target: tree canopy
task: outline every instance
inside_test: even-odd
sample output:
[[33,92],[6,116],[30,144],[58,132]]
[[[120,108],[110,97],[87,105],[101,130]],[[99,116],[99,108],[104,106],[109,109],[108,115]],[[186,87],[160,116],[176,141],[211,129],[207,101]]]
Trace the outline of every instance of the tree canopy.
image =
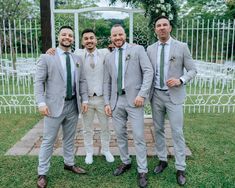
[[[170,21],[173,26],[176,25],[177,21],[177,12],[178,8],[176,2],[173,0],[144,0],[146,1],[140,0],[121,0],[121,1],[130,5],[133,7],[139,7],[144,9],[145,11],[145,16],[148,17],[149,17],[150,21],[149,22],[149,26],[152,27],[152,25],[155,19],[159,16],[163,15],[168,17]],[[117,0],[110,0],[110,3],[113,4],[117,2]]]
[[0,0],[0,13],[1,11],[0,18],[2,20],[6,20],[4,19],[12,20],[17,18],[19,19],[34,18],[39,16],[39,0]]

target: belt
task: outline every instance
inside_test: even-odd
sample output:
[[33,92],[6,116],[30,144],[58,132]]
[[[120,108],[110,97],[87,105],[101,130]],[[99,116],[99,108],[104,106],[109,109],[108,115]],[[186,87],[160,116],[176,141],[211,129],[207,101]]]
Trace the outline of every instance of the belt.
[[74,95],[70,98],[67,98],[66,96],[65,101],[69,101],[75,99],[76,97],[76,95]]
[[[124,89],[122,89],[122,91],[121,95],[125,95],[126,93]],[[118,93],[117,93],[118,95],[120,94]]]
[[168,91],[168,89],[164,89],[154,88],[160,91]]

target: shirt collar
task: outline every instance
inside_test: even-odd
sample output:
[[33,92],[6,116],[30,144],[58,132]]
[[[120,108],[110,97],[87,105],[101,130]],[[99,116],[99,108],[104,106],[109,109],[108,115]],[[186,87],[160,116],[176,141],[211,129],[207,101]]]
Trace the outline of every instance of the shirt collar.
[[[127,45],[126,41],[122,46],[121,48],[124,50],[126,50],[127,46]],[[116,47],[115,46],[115,51],[118,51],[120,49]]]
[[[59,55],[63,55],[65,51],[63,50],[59,47],[56,48]],[[71,50],[67,51],[70,53],[71,53]]]
[[[172,41],[172,37],[171,37],[163,44],[169,45],[170,45],[171,41]],[[158,45],[160,46],[160,45],[164,43],[161,42],[160,40]]]
[[94,54],[92,55],[96,56],[98,52],[96,47],[95,50],[91,53],[86,50],[88,49],[85,49],[85,57],[88,56],[90,55],[88,54]]

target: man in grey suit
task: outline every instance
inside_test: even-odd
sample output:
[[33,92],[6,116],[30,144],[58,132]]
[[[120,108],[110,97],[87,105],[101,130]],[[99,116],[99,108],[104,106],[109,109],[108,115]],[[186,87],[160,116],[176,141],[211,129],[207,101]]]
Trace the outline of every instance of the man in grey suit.
[[120,157],[122,161],[122,164],[118,166],[114,173],[115,176],[119,176],[131,167],[131,160],[128,151],[127,119],[131,122],[136,152],[136,155],[138,167],[138,183],[140,187],[147,187],[147,153],[144,135],[144,101],[148,98],[153,76],[153,69],[146,53],[143,47],[138,45],[131,45],[126,42],[126,34],[122,26],[116,23],[111,30],[111,40],[115,47],[112,53],[108,54],[105,59],[104,82],[104,89],[105,111],[107,115],[112,116],[113,123],[117,138],[117,141],[120,153]]
[[74,139],[78,118],[79,111],[87,112],[87,104],[83,103],[82,105],[82,109],[80,109],[80,97],[82,101],[87,101],[87,83],[84,75],[83,74],[81,60],[78,56],[73,55],[70,50],[74,40],[73,29],[69,26],[64,26],[60,28],[58,38],[59,46],[57,47],[55,56],[51,56],[46,54],[42,55],[37,63],[37,67],[34,90],[35,90],[36,101],[38,105],[39,111],[44,117],[43,141],[42,142],[39,155],[38,176],[37,186],[41,188],[47,186],[47,182],[46,175],[50,166],[50,160],[53,150],[54,143],[56,139],[60,126],[62,126],[63,134],[63,145],[64,169],[71,171],[77,174],[86,174],[85,170],[75,165],[74,160]]
[[104,60],[106,55],[110,51],[107,49],[97,49],[96,47],[97,41],[94,30],[90,29],[85,29],[82,33],[82,43],[85,49],[77,49],[75,52],[82,60],[84,67],[85,74],[88,85],[88,97],[89,95],[88,104],[88,111],[82,114],[83,132],[84,138],[84,142],[86,153],[85,164],[93,164],[93,129],[92,127],[95,114],[96,114],[99,120],[101,129],[101,152],[105,157],[107,162],[113,162],[115,157],[111,154],[109,150],[110,134],[109,130],[108,117],[104,111],[103,85],[103,78]]
[[185,174],[186,163],[185,162],[185,141],[183,133],[183,103],[186,95],[185,84],[191,80],[196,74],[196,69],[192,58],[188,48],[187,44],[183,43],[172,38],[170,35],[172,28],[169,19],[164,16],[160,16],[155,21],[155,32],[159,40],[159,41],[153,44],[147,48],[147,53],[154,69],[154,79],[150,99],[152,110],[153,122],[155,130],[155,142],[157,154],[160,161],[154,170],[155,174],[161,173],[167,166],[167,153],[164,130],[164,125],[165,115],[167,112],[171,127],[175,157],[175,166],[177,170],[176,178],[179,185],[184,185],[186,181]]

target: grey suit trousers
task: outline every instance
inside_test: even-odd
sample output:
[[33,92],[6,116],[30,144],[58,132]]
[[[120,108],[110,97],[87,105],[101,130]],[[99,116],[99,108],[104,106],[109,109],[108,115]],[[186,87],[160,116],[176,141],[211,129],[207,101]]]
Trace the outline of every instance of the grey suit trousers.
[[122,96],[118,96],[118,98],[116,106],[113,112],[112,120],[117,138],[117,141],[120,152],[120,157],[123,163],[128,164],[132,163],[128,152],[128,140],[127,126],[126,124],[128,119],[131,123],[136,153],[136,156],[138,168],[138,172],[140,173],[144,172],[146,173],[148,172],[147,165],[147,152],[145,140],[144,135],[144,111],[143,107],[137,108],[129,106],[127,100],[126,95],[120,95]]
[[64,107],[62,113],[59,117],[45,117],[44,119],[43,140],[40,149],[39,156],[38,175],[46,175],[49,169],[50,165],[50,159],[52,155],[53,151],[53,147],[59,130],[60,126],[62,126],[63,136],[63,152],[64,162],[65,164],[70,166],[74,165],[74,140],[78,119],[78,114],[76,105],[76,99],[74,99],[69,101],[65,101]]
[[159,160],[166,161],[167,161],[167,149],[165,140],[164,123],[166,112],[167,114],[169,119],[172,132],[172,136],[175,156],[175,166],[177,170],[185,170],[186,166],[185,159],[185,141],[183,133],[183,108],[182,104],[173,104],[170,99],[170,97],[168,91],[161,91],[157,89],[154,89],[154,92],[153,97],[151,102],[152,110],[153,122],[155,130],[155,145],[157,153]]

